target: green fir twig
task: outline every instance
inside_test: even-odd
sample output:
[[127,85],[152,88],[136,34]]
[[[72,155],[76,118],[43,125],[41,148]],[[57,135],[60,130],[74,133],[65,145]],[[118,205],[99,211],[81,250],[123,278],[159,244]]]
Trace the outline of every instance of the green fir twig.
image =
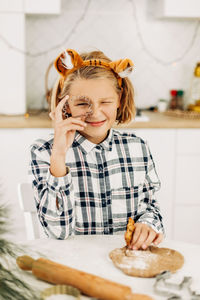
[[41,298],[37,295],[37,291],[35,291],[24,281],[20,277],[20,270],[17,270],[16,265],[16,259],[18,255],[22,255],[23,251],[21,247],[11,242],[6,239],[6,235],[10,232],[11,227],[8,220],[9,213],[9,209],[3,205],[0,204],[0,300],[38,300]]

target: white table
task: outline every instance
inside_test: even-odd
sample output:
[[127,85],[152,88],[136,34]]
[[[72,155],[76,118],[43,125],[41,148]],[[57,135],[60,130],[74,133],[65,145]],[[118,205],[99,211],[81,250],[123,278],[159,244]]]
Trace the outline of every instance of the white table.
[[[45,254],[47,258],[59,263],[90,273],[97,275],[122,284],[129,285],[134,293],[141,293],[146,294],[157,300],[168,299],[165,297],[156,295],[153,290],[154,278],[140,278],[127,276],[120,270],[115,267],[109,257],[109,252],[114,249],[122,247],[125,245],[123,235],[108,236],[94,235],[92,236],[73,236],[65,240],[41,239],[27,242],[27,245],[31,246],[32,251],[36,250]],[[170,241],[169,240],[163,242],[159,247],[167,247],[181,252],[185,259],[184,266],[172,276],[173,281],[177,283],[181,281],[184,276],[192,276],[193,280],[192,289],[200,293],[200,245],[189,244],[180,242]]]

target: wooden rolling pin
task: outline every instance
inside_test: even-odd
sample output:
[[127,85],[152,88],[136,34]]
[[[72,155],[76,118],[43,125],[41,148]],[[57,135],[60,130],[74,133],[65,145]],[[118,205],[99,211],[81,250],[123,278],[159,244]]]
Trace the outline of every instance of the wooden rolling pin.
[[70,285],[80,290],[83,294],[103,300],[151,300],[153,299],[145,295],[133,294],[130,287],[116,283],[106,279],[81,271],[59,264],[47,259],[41,258],[35,260],[28,256],[19,256],[16,261],[19,267],[23,270],[32,270],[32,273],[38,278],[53,284],[61,284]]

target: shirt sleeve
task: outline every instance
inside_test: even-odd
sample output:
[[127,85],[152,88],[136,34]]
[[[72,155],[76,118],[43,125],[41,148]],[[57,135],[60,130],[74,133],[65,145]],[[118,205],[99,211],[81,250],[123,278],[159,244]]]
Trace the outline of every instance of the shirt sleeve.
[[46,148],[41,146],[36,143],[30,147],[30,154],[29,173],[33,188],[35,201],[38,215],[40,221],[47,236],[51,238],[58,239],[65,239],[72,234],[74,214],[74,197],[72,179],[69,167],[68,170],[68,174],[62,177],[54,177],[50,172],[50,159],[51,149],[47,147]]
[[145,179],[143,183],[139,187],[139,197],[137,214],[136,218],[136,222],[144,223],[150,226],[154,230],[158,233],[163,233],[165,236],[165,232],[162,220],[162,216],[160,210],[160,208],[154,193],[160,189],[161,183],[158,177],[156,170],[154,161],[151,152],[146,142],[143,146],[143,154],[145,165]]

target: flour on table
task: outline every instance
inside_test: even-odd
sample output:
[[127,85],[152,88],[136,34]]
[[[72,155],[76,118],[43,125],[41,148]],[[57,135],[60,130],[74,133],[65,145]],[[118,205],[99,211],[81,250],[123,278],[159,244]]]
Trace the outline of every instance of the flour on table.
[[123,262],[118,264],[118,266],[125,268],[146,269],[148,269],[150,264],[151,264],[153,260],[155,264],[157,258],[158,258],[157,254],[154,254],[149,251],[139,250],[131,250],[127,249],[126,251],[125,249],[125,255],[123,259]]
[[169,271],[174,272],[180,268],[181,268],[184,262],[184,258],[179,252],[172,249],[155,247],[150,245],[146,250],[130,250],[126,247],[114,249],[114,250],[110,252],[109,256],[112,260],[115,266],[120,269],[126,274],[130,276],[145,277],[154,277],[160,273],[166,270],[171,270]]

